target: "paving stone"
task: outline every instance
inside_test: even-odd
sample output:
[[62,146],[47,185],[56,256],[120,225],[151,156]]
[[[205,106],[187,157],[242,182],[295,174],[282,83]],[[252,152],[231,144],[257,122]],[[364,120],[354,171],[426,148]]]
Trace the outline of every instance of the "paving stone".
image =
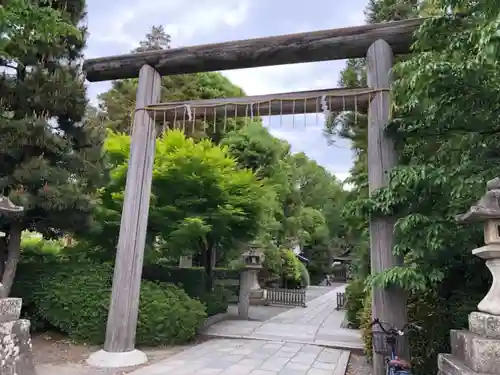
[[317,360],[312,365],[313,368],[323,370],[328,370],[332,372],[333,373],[335,369],[336,365],[337,364],[328,363]]
[[287,374],[289,374],[285,371],[294,371],[306,373],[311,367],[309,365],[301,363],[297,363],[289,362],[289,363],[285,365],[285,366],[281,371],[282,373]]
[[300,352],[305,353],[311,353],[318,354],[321,352],[323,348],[319,346],[307,345],[305,345],[301,350],[300,348]]
[[285,358],[272,356],[272,357],[265,361],[261,364],[260,369],[271,371],[278,371],[282,370],[289,361],[289,359]]
[[285,369],[281,371],[280,370],[279,375],[305,375],[307,374],[307,370],[293,370]]
[[329,363],[337,363],[339,359],[341,354],[341,350],[333,349],[325,349],[319,354],[318,359],[319,361]]
[[231,366],[225,370],[224,370],[223,374],[232,375],[247,375],[252,372],[255,368],[255,366],[241,365],[243,364],[239,363]]
[[293,363],[298,363],[308,365],[310,366],[314,362],[318,355],[314,353],[305,353],[299,352],[292,358],[290,362]]
[[[226,322],[218,327],[212,328],[213,332],[231,333],[236,336],[235,332],[248,332],[252,335],[249,339],[235,338],[222,338],[207,341],[153,365],[144,367],[128,375],[278,375],[331,375],[337,372],[341,375],[346,363],[342,360],[349,351],[327,348],[312,343],[320,336],[328,340],[327,345],[333,340],[352,340],[358,333],[340,329],[339,315],[343,317],[343,312],[332,312],[332,298],[336,299],[335,289],[309,302],[307,309],[299,308],[286,311],[265,322],[246,321]],[[255,340],[257,330],[260,340]]]
[[307,375],[331,375],[334,373],[330,371],[313,368],[307,372]]
[[202,369],[198,371],[197,374],[202,375],[217,375],[221,374],[223,370],[217,369]]
[[238,363],[238,364],[250,367],[256,368],[260,367],[263,362],[263,360],[259,359],[250,358],[246,358],[242,360]]

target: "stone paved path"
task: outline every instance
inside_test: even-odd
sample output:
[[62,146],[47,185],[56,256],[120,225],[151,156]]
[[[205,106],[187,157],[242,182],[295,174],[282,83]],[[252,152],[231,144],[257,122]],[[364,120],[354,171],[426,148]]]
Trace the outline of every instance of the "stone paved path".
[[323,294],[318,293],[318,297],[308,303],[306,308],[298,307],[283,312],[263,322],[255,321],[227,320],[208,327],[204,333],[211,336],[231,338],[241,338],[280,341],[294,342],[344,348],[360,349],[363,347],[360,331],[340,328],[345,315],[345,311],[336,311],[336,293],[345,290],[345,285],[341,285]]
[[326,348],[320,346],[294,343],[233,339],[214,339],[189,349],[162,362],[142,368],[131,373],[128,375],[189,375],[193,374],[202,375],[344,375],[350,353],[348,351]]
[[345,312],[335,311],[336,301],[336,293],[343,290],[345,285],[326,289],[311,289],[312,294],[316,297],[308,302],[308,307],[292,308],[276,315],[271,314],[266,321],[225,321],[209,327],[205,333],[217,337],[175,355],[167,359],[131,372],[129,375],[301,375],[344,375],[351,351],[332,347],[353,348],[361,347],[360,332],[340,328]]

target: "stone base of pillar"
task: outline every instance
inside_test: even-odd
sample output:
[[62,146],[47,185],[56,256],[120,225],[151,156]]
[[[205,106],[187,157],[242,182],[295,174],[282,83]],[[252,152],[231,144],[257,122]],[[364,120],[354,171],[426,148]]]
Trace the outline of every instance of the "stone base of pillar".
[[146,363],[148,360],[146,354],[139,350],[136,349],[128,352],[122,352],[118,353],[110,352],[103,350],[98,351],[90,355],[86,363],[93,367],[104,368],[114,368],[127,367],[134,366]]
[[500,359],[500,316],[487,314],[482,312],[474,312],[469,315],[469,330],[450,330],[451,350],[452,354],[439,354],[438,361],[438,375],[455,375],[500,374],[500,366],[498,366]]
[[266,300],[267,294],[265,290],[261,289],[255,289],[250,291],[250,295],[249,299],[250,301],[250,305],[257,306],[261,306],[266,304]]
[[19,319],[21,311],[22,300],[19,298],[5,298],[0,300],[0,374],[4,375],[36,375],[33,357],[30,333],[30,324],[29,320]]

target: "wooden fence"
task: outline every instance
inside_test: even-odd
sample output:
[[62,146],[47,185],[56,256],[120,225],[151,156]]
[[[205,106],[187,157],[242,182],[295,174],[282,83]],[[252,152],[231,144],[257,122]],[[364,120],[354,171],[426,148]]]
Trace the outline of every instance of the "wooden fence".
[[336,310],[340,310],[345,308],[346,304],[346,297],[344,292],[337,292],[336,295]]
[[267,293],[266,302],[271,305],[286,305],[293,306],[306,307],[306,289],[294,289],[272,288],[266,288]]

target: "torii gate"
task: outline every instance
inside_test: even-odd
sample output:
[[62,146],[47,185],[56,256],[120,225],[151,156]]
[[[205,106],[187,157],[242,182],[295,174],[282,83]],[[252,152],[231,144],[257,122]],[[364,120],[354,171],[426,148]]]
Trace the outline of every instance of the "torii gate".
[[[118,244],[104,350],[94,353],[88,360],[94,365],[105,367],[117,367],[134,365],[148,361],[145,354],[135,349],[135,340],[143,259],[151,189],[156,130],[152,112],[161,111],[160,98],[161,76],[168,75],[331,60],[366,57],[368,65],[368,89],[338,89],[279,94],[264,96],[269,103],[261,115],[294,114],[290,106],[283,106],[278,113],[274,100],[279,97],[306,98],[293,103],[294,110],[303,113],[317,113],[317,101],[326,95],[330,95],[330,111],[369,110],[368,148],[370,192],[386,185],[391,168],[395,166],[397,158],[393,143],[384,132],[390,113],[389,86],[394,54],[409,53],[413,33],[422,24],[422,19],[409,20],[295,34],[131,54],[86,60],[83,65],[87,80],[92,82],[139,77],[129,164]],[[379,272],[398,264],[398,260],[392,253],[394,219],[387,217],[370,219],[370,237],[372,272]],[[397,289],[386,290],[375,288],[373,292],[373,316],[401,326],[406,320],[406,301]],[[241,102],[247,104],[262,101],[262,97],[223,99],[230,103]],[[383,357],[375,355],[375,375],[382,375],[384,371]],[[229,108],[236,114],[238,105]],[[191,101],[193,107],[203,101]]]

